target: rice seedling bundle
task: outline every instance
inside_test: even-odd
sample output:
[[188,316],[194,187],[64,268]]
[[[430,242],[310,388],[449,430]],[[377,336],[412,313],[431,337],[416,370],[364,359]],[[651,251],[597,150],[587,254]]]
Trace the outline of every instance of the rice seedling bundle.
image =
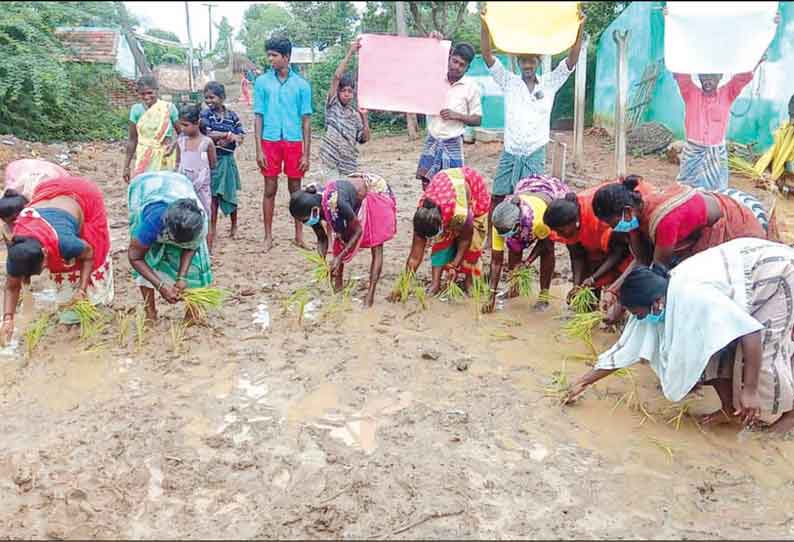
[[573,310],[576,314],[581,314],[593,311],[598,306],[598,299],[593,289],[589,287],[581,287],[572,298],[570,305]]
[[753,164],[735,154],[731,154],[728,158],[729,169],[736,174],[752,179],[759,179],[761,176],[754,168]]
[[537,279],[535,270],[533,268],[525,266],[519,266],[510,273],[509,278],[509,286],[511,289],[515,289],[520,297],[530,297],[534,292],[534,284]]
[[171,321],[170,330],[170,336],[173,350],[175,354],[180,354],[184,340],[184,336],[186,328],[187,327],[184,323],[175,321]]
[[225,294],[221,289],[210,287],[187,289],[182,292],[181,297],[184,300],[187,310],[193,317],[201,320],[205,319],[209,310],[218,310],[222,307]]
[[72,304],[70,308],[77,316],[79,320],[81,339],[87,340],[101,332],[104,327],[102,320],[102,316],[98,309],[89,301],[85,299],[81,299]]
[[415,282],[415,273],[404,269],[399,275],[394,287],[393,291],[399,294],[399,300],[401,303],[405,303],[411,295]]
[[137,349],[140,350],[143,346],[146,329],[146,317],[144,309],[141,306],[136,307],[135,319],[136,335]]
[[454,303],[460,302],[464,299],[465,295],[463,291],[457,283],[454,280],[449,282],[447,286],[442,293],[440,297],[444,297],[450,301]]
[[125,310],[115,313],[117,329],[117,338],[119,346],[123,347],[127,346],[133,316]]
[[316,251],[306,250],[302,250],[302,254],[304,258],[312,267],[312,275],[316,283],[321,284],[326,284],[330,287],[330,282],[331,276],[330,267],[325,258]]

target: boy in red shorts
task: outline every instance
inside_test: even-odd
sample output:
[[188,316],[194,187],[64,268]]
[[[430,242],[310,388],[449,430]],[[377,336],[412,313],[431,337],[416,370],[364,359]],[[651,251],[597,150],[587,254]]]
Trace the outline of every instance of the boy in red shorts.
[[[265,253],[273,247],[272,226],[278,177],[282,172],[287,176],[289,193],[300,190],[302,178],[309,168],[311,136],[311,88],[307,81],[290,69],[291,43],[288,38],[274,37],[266,41],[266,51],[272,68],[256,79],[254,90],[255,133],[256,143],[256,162],[264,176],[265,188],[263,199],[263,217],[265,233]],[[295,244],[304,247],[301,221],[295,221]]]

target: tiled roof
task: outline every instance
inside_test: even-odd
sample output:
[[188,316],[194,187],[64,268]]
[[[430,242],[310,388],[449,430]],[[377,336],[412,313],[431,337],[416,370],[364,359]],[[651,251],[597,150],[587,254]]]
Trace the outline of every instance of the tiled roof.
[[117,30],[106,28],[58,28],[55,32],[56,36],[71,53],[69,60],[83,62],[110,63],[115,65],[120,35]]

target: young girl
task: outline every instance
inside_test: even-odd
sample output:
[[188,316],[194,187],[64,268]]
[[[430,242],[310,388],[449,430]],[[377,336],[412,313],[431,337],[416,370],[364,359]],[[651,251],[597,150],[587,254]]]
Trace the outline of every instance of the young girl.
[[211,182],[211,191],[212,201],[210,235],[214,239],[217,225],[218,209],[231,218],[231,238],[235,237],[237,230],[237,211],[238,201],[237,192],[241,188],[240,177],[234,154],[236,147],[243,143],[244,133],[242,124],[237,114],[224,106],[225,88],[222,84],[213,81],[206,84],[204,91],[205,101],[208,107],[201,114],[202,123],[208,130],[207,134],[215,143],[217,155],[217,167],[213,170]]
[[356,40],[351,45],[347,54],[335,72],[328,93],[325,112],[326,130],[321,143],[320,155],[324,168],[326,180],[342,179],[358,170],[358,152],[357,145],[367,142],[371,136],[368,122],[367,111],[354,107],[353,102],[355,91],[353,80],[350,74],[344,73],[353,54],[361,47],[360,40]]
[[[211,198],[210,194],[211,176],[211,170],[217,166],[217,157],[214,143],[211,138],[205,135],[206,128],[200,124],[200,106],[191,104],[183,107],[179,114],[180,134],[177,140],[177,171],[191,180],[197,195],[202,204],[207,215],[209,218],[211,211]],[[210,248],[212,247],[212,233],[209,233],[207,241]]]

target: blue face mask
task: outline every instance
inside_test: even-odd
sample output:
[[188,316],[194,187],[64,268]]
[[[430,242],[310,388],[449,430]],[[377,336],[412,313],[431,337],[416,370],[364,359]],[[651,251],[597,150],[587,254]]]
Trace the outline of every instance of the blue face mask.
[[621,219],[618,223],[613,229],[613,231],[621,233],[626,233],[630,232],[639,228],[639,222],[637,217],[635,215],[630,221],[626,221],[621,215]]
[[[319,210],[315,208],[316,209],[313,209],[311,214],[309,218],[304,224],[308,226],[312,227],[316,225],[320,222],[320,215]],[[317,211],[315,214],[315,210]]]
[[644,319],[650,323],[656,324],[664,322],[665,314],[665,309],[664,307],[658,315],[652,312],[649,312]]
[[515,227],[509,231],[505,233],[499,233],[500,237],[503,239],[508,239],[516,235],[518,231],[518,227]]

